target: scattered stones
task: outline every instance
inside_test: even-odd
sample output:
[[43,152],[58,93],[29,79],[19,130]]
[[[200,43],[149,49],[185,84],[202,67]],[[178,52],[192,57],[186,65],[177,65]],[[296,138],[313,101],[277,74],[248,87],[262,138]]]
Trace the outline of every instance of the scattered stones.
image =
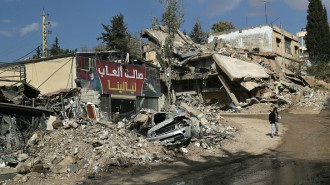
[[25,183],[29,180],[30,176],[29,175],[25,175],[21,177],[21,182],[24,183]]
[[23,153],[22,153],[17,156],[17,160],[20,162],[22,162],[29,158],[29,156],[27,154]]
[[69,126],[73,128],[77,128],[79,126],[77,122],[74,120],[73,120],[69,122]]
[[16,168],[17,172],[20,174],[25,174],[30,172],[30,167],[25,165],[26,164],[21,163],[17,165]]
[[30,139],[28,140],[27,144],[31,146],[36,144],[39,140],[39,137],[37,133],[34,133]]
[[185,148],[181,147],[180,150],[181,152],[187,154],[188,152],[189,151]]
[[201,118],[201,124],[203,125],[207,125],[208,124],[208,120],[205,118]]
[[120,120],[117,124],[118,128],[125,128],[125,123],[121,121]]
[[108,138],[108,133],[109,135],[108,131],[106,131],[101,134],[100,135],[100,139],[102,139],[103,140]]

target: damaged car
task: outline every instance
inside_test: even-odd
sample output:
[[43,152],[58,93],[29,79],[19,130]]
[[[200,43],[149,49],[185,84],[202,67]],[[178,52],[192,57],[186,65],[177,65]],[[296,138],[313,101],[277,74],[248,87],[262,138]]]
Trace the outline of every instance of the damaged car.
[[185,113],[176,113],[164,112],[160,112],[152,115],[151,120],[151,129],[148,131],[147,136],[147,140],[150,141],[160,140],[162,143],[173,144],[178,144],[185,143],[191,139],[191,128],[192,122],[189,115]]

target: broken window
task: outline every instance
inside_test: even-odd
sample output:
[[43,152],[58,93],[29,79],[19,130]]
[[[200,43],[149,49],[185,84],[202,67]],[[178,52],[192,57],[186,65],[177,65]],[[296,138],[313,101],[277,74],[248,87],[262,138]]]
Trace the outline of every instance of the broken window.
[[298,46],[295,46],[295,54],[298,54],[298,48],[299,50]]
[[290,39],[287,37],[285,37],[285,53],[292,54],[291,49],[291,39]]
[[133,114],[135,114],[135,100],[127,99],[115,99],[111,98],[111,108],[112,118],[115,122],[115,120],[120,120],[124,118],[125,117],[129,117]]
[[280,47],[281,41],[281,39],[280,38],[276,38],[276,43],[277,47]]

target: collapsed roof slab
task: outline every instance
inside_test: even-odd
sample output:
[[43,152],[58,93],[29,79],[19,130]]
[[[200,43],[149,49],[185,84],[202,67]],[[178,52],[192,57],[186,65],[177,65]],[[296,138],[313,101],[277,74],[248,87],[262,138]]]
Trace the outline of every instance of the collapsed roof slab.
[[262,85],[258,83],[253,81],[248,81],[250,82],[241,82],[240,85],[246,89],[246,90],[251,91],[256,88],[261,86]]
[[268,78],[269,76],[266,72],[263,67],[257,64],[255,64],[243,61],[239,59],[229,57],[218,54],[214,54],[213,57],[216,63],[220,68],[231,80],[232,81],[239,81],[245,77],[258,78]]

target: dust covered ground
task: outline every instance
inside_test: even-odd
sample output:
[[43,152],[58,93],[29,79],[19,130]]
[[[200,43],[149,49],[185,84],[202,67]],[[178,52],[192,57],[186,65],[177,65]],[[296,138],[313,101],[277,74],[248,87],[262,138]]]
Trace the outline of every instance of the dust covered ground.
[[[267,135],[267,128],[262,122],[266,120],[266,115],[257,115],[243,116],[231,119],[236,120],[241,131],[235,143],[229,142],[223,145],[223,149],[217,152],[224,154],[217,156],[202,156],[204,160],[199,160],[195,161],[184,159],[166,166],[156,167],[147,172],[141,171],[133,171],[130,175],[120,176],[120,173],[112,176],[108,175],[98,180],[92,181],[87,181],[88,184],[96,183],[105,184],[204,184],[231,184],[235,185],[248,184],[325,184],[330,184],[330,149],[329,145],[330,133],[330,113],[329,108],[330,102],[330,98],[327,99],[328,109],[323,111],[319,114],[296,114],[282,113],[280,137],[271,139]],[[244,133],[243,129],[250,130],[249,135]],[[266,136],[259,137],[265,130]],[[260,135],[254,138],[252,133]],[[240,143],[247,144],[241,147]],[[264,144],[269,147],[262,148]],[[228,146],[230,150],[224,149]],[[243,136],[248,137],[243,140]]]
[[[79,183],[96,184],[102,183],[109,184],[141,184],[157,182],[175,177],[179,175],[178,171],[184,173],[198,169],[202,169],[207,166],[212,165],[221,164],[233,158],[233,154],[239,154],[243,156],[247,154],[257,155],[266,153],[274,149],[280,144],[283,135],[286,129],[281,123],[280,130],[281,135],[278,137],[270,138],[270,126],[267,120],[248,118],[249,119],[232,117],[226,118],[226,125],[230,125],[235,131],[233,135],[230,135],[220,143],[220,147],[214,147],[206,150],[196,142],[192,141],[186,148],[189,153],[183,153],[178,150],[163,152],[159,143],[148,143],[142,137],[137,141],[131,140],[137,149],[136,157],[142,157],[137,160],[130,161],[130,163],[140,162],[140,165],[128,165],[121,167],[115,164],[113,147],[110,153],[105,153],[101,150],[108,145],[95,147],[96,153],[102,153],[98,160],[98,165],[106,164],[110,161],[111,170],[95,174],[93,169],[88,169],[88,161],[94,161],[96,154],[87,152],[93,149],[92,143],[104,142],[95,140],[91,136],[95,136],[99,133],[109,132],[109,136],[116,137],[127,134],[133,138],[137,135],[130,132],[126,133],[121,130],[111,132],[115,128],[107,129],[103,127],[97,128],[87,126],[73,130],[63,130],[59,136],[55,132],[49,133],[53,135],[43,136],[47,142],[53,144],[46,147],[41,145],[42,160],[50,163],[60,157],[54,154],[61,155],[59,151],[68,152],[76,150],[76,158],[82,157],[76,160],[79,166],[86,161],[86,170],[61,174],[32,172],[27,174],[19,174],[12,180],[3,182],[3,184],[75,184]],[[151,153],[158,152],[159,154],[158,159],[164,159],[158,161],[145,159],[146,151],[142,150],[146,150]],[[78,136],[88,130],[89,136],[80,141],[75,141],[74,136]],[[64,146],[73,141],[75,142],[77,147],[71,146]],[[52,170],[64,170],[56,166],[51,166]],[[62,143],[53,143],[60,138]],[[114,150],[123,150],[117,143],[118,149]],[[111,142],[118,142],[117,139]],[[89,144],[84,145],[85,141]]]
[[[210,150],[206,152],[192,143],[187,147],[188,153],[170,163],[153,166],[123,170],[112,174],[103,174],[99,177],[92,180],[83,181],[84,183],[91,184],[139,184],[160,183],[163,181],[167,182],[168,179],[185,177],[192,173],[196,173],[221,165],[237,160],[248,157],[262,155],[270,152],[276,149],[280,144],[287,129],[283,124],[280,124],[280,136],[272,138],[270,136],[270,125],[268,121],[264,119],[268,115],[260,115],[263,119],[235,117],[228,118],[233,127],[238,129],[237,135],[224,141],[219,149]],[[169,181],[174,184],[176,182]]]

